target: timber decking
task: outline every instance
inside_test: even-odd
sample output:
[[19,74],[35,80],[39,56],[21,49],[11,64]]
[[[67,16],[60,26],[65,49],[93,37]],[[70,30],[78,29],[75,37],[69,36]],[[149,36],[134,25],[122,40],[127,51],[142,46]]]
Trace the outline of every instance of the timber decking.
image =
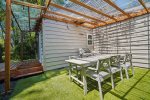
[[[16,63],[12,63],[11,66],[10,72],[11,74],[11,78],[14,79],[27,76],[36,74],[44,72],[43,71],[43,67],[39,61],[35,60],[29,60],[25,61]],[[4,65],[2,62],[0,65],[0,80],[4,80],[5,76],[5,72]]]

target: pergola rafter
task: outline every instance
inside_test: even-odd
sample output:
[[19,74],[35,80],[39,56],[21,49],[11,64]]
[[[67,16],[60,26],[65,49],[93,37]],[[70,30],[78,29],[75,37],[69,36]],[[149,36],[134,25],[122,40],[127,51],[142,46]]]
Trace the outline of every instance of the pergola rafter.
[[61,18],[53,16],[49,16],[44,14],[43,15],[42,14],[43,18],[47,18],[48,19],[62,22],[72,24],[79,26],[87,27],[90,28],[95,28],[91,26],[92,25],[86,26],[84,24],[84,22],[75,22],[70,20],[64,19],[66,18]]
[[[148,13],[145,13],[146,12],[145,10],[139,10],[139,13],[131,13],[130,15],[132,16],[131,18],[125,18],[125,19],[122,19],[117,22],[125,21],[132,18],[134,18],[139,16],[144,15]],[[105,26],[105,25],[97,25],[96,27],[93,28],[102,27]],[[114,24],[114,22],[110,22],[109,24],[106,25],[111,25],[111,24]],[[144,11],[145,11],[145,12]]]
[[46,13],[48,9],[51,2],[51,0],[49,0],[47,6],[44,11],[44,15]]
[[144,8],[147,12],[148,14],[149,12],[149,11],[144,2],[142,1],[144,0],[138,0],[140,3]]
[[110,0],[104,0],[104,1],[119,11],[123,14],[127,16],[129,18],[130,18],[132,17],[120,8],[114,3]]
[[106,22],[96,18],[92,17],[88,15],[83,14],[79,12],[66,8],[57,4],[51,3],[50,5],[57,8],[70,12],[84,17],[87,18],[97,21],[101,22],[105,24],[106,24]]
[[72,2],[77,4],[86,8],[99,14],[109,18],[116,21],[118,20],[113,17],[107,14],[106,14],[100,10],[97,9],[88,5],[84,3],[79,1],[80,0],[69,0]]
[[47,13],[56,15],[66,18],[70,19],[74,21],[82,22],[83,24],[83,22],[88,23],[92,25],[94,25],[96,24],[89,21],[86,21],[82,19],[76,18],[71,16],[65,15],[60,13],[47,10]]

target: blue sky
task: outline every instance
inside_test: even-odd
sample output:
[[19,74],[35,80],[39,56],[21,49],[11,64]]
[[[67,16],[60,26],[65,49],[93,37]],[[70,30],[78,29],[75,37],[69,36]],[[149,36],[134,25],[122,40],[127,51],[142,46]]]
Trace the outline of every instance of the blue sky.
[[[130,2],[135,1],[139,2],[136,0],[114,0],[112,1],[116,1],[115,2],[120,8],[125,9],[125,7],[129,6],[127,4]],[[127,6],[124,6],[125,5]]]

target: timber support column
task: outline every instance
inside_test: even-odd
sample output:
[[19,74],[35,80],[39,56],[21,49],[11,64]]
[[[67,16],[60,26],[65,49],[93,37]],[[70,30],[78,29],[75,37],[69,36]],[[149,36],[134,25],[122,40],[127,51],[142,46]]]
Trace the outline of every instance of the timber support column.
[[6,0],[6,18],[5,27],[6,31],[5,38],[5,93],[8,93],[10,90],[10,57],[11,59],[10,51],[11,47],[10,49],[11,45],[11,0]]

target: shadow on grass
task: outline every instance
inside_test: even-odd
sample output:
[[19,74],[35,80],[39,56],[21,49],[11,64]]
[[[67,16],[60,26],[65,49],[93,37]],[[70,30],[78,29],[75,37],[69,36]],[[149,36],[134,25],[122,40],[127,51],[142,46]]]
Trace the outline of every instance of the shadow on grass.
[[[131,91],[131,90],[135,88],[136,89],[141,91],[145,93],[148,93],[150,96],[150,93],[140,89],[136,88],[136,85],[147,75],[150,71],[149,69],[148,71],[147,71],[138,79],[137,80],[131,87],[131,88],[128,89],[124,94],[123,96],[122,94],[122,96],[112,91],[110,91],[108,92],[115,96],[121,99],[122,100],[128,100],[125,98]],[[132,76],[131,74],[130,77]],[[116,90],[115,89],[115,91],[116,91]],[[141,95],[142,95],[142,94],[141,93]],[[134,97],[134,96],[133,95],[133,97]],[[142,99],[142,98],[141,97],[141,99]]]
[[[124,97],[126,97],[130,91],[134,88],[143,92],[143,93],[147,93],[150,94],[150,93],[145,91],[141,89],[139,89],[135,87],[143,78],[144,77],[148,74],[149,70],[147,72],[143,73],[143,75],[137,79],[136,83],[134,83],[134,86],[133,84],[129,90],[128,90],[122,95],[118,93],[114,92],[113,91],[118,91],[115,89],[112,91],[111,91],[112,89],[110,78],[103,82],[102,83],[103,95],[104,95],[109,92],[109,93],[122,100],[128,100]],[[98,82],[87,77],[87,81],[88,85],[87,83],[88,88],[88,92],[92,92],[90,91],[97,89],[95,90],[99,91],[98,88]],[[121,80],[120,75],[120,73],[116,73],[118,74],[114,74],[114,81],[116,87]],[[130,71],[129,73],[129,77],[132,78],[133,76]],[[74,81],[74,83],[75,83],[82,88],[83,88],[81,85]],[[123,74],[124,79],[126,79],[126,78],[125,74]],[[126,73],[124,71],[123,71],[123,73]]]
[[[104,95],[112,89],[111,79],[109,77],[108,79],[102,82],[102,86],[103,92]],[[88,84],[88,90],[91,91],[94,89],[97,89],[99,92],[98,87],[98,82],[91,79],[87,78]],[[119,72],[113,75],[114,81],[115,86],[117,86],[120,81],[121,81],[120,74]],[[134,75],[129,75],[129,77],[132,77]],[[125,77],[125,76],[126,75],[122,76]]]
[[[56,77],[63,74],[67,74],[66,68],[62,69],[60,69],[49,71],[47,71],[41,74],[35,76],[23,78],[15,81],[17,81],[17,83],[13,92],[11,96],[9,97],[12,98],[14,97],[23,91],[33,86],[33,85],[38,83],[41,82],[45,81],[54,77]],[[40,90],[36,89],[38,90],[33,90],[28,92],[28,94],[30,94],[42,92],[42,90]],[[26,93],[25,95],[27,95]]]
[[[88,77],[87,78],[87,86],[88,92],[90,92],[94,90],[95,90],[99,91],[98,84],[98,82]],[[102,82],[102,87],[103,95],[104,95],[112,89],[111,83],[111,79],[109,78],[107,79],[106,80]],[[73,80],[72,81],[81,88],[82,88],[84,87],[77,82]],[[118,83],[121,79],[117,77],[116,77],[114,81],[116,82],[114,83]],[[79,79],[81,80],[81,76]]]

